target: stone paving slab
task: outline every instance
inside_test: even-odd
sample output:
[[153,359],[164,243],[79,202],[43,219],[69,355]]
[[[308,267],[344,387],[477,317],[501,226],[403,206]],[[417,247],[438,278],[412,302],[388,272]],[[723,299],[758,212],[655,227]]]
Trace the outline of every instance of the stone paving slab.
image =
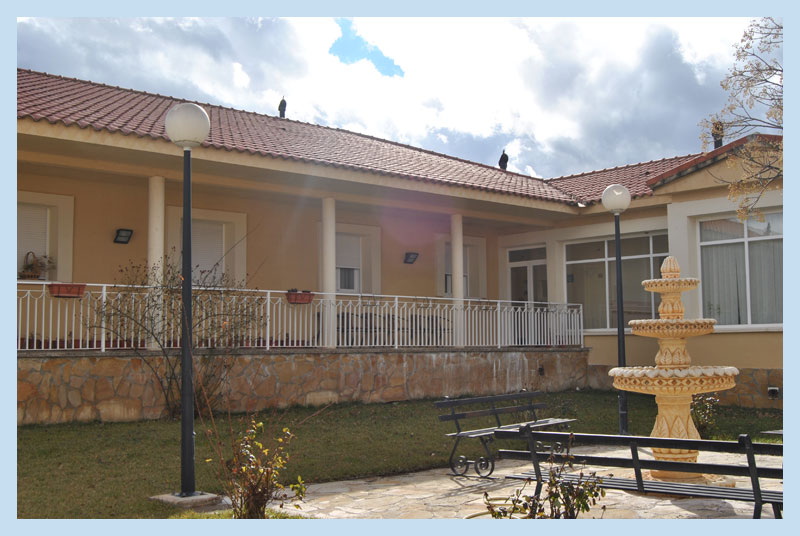
[[[497,463],[494,474],[488,479],[471,476],[453,476],[444,468],[399,475],[309,485],[306,498],[299,513],[315,518],[390,519],[418,519],[463,518],[473,513],[486,512],[482,496],[486,491],[490,497],[507,497],[522,485],[522,481],[508,480],[504,476],[532,469],[531,463],[502,460]],[[672,497],[663,495],[648,495],[618,490],[606,490],[606,496],[583,518],[625,519],[752,518],[753,504],[744,502],[713,499]],[[742,456],[719,453],[701,453],[699,461],[707,463],[744,463]],[[782,457],[757,456],[759,465],[778,467],[782,465]],[[604,453],[611,455],[624,454],[629,449],[612,449],[596,447],[579,450],[583,452]],[[781,480],[761,479],[763,489],[784,489]],[[598,474],[613,474],[626,477],[626,471],[598,468]],[[748,477],[735,477],[736,487],[750,487]],[[761,513],[763,518],[773,518],[772,506],[766,505]],[[650,457],[643,454],[642,459]]]

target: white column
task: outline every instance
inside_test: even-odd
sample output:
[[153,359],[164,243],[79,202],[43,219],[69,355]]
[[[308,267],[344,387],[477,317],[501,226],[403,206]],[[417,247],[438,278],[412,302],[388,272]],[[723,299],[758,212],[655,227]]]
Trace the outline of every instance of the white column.
[[[163,285],[164,261],[165,209],[165,178],[158,176],[150,176],[148,183],[148,223],[147,246],[147,260],[149,283],[153,285]],[[149,313],[152,324],[150,330],[152,338],[147,343],[149,348],[158,348],[156,339],[162,336],[163,320],[160,294],[152,301],[153,307]]]
[[451,261],[452,279],[451,281],[453,302],[455,307],[454,322],[454,338],[456,346],[463,346],[464,336],[463,307],[464,289],[463,242],[463,219],[461,214],[451,214]]
[[[165,181],[164,177],[156,176],[149,177],[148,198],[148,224],[147,247],[147,262],[150,273],[159,281],[163,275],[164,249],[165,219]],[[152,270],[156,270],[155,274]]]
[[323,339],[325,348],[336,348],[336,313],[335,309],[336,275],[336,231],[335,198],[324,198],[322,204],[322,290],[325,294],[324,335]]

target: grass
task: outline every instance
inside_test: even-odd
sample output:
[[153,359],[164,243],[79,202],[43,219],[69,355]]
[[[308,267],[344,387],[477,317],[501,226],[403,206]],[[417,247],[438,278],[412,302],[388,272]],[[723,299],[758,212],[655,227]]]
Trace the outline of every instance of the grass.
[[[164,518],[184,515],[174,508],[148,499],[152,496],[180,489],[180,423],[175,421],[148,421],[132,423],[93,423],[19,427],[17,431],[18,518]],[[308,483],[401,473],[446,466],[453,440],[444,436],[452,430],[452,423],[440,423],[431,399],[383,404],[340,404],[331,406],[314,416],[318,409],[297,407],[260,414],[258,418],[276,430],[286,425],[297,436],[288,449],[291,459],[284,473],[287,480],[294,480],[298,474]],[[573,432],[614,433],[618,432],[617,397],[616,392],[582,391],[546,394],[549,416],[565,416],[579,419],[572,427]],[[782,411],[723,407],[717,419],[717,428],[709,438],[733,440],[741,433],[749,433],[758,441],[778,441],[777,437],[758,435],[759,431],[782,428]],[[196,489],[218,493],[223,491],[215,477],[218,462],[205,463],[213,454],[202,423],[196,421]],[[656,415],[654,397],[630,393],[629,398],[629,431],[636,435],[649,435]],[[227,417],[217,417],[218,426],[225,429],[223,441],[227,445]],[[478,442],[474,441],[467,453],[471,456],[480,455]]]

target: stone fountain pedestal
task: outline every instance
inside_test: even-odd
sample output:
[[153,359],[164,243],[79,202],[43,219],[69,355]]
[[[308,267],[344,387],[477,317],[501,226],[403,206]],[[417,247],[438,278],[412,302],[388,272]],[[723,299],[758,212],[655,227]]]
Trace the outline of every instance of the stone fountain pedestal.
[[[659,319],[629,321],[633,334],[658,339],[659,350],[655,358],[656,367],[618,367],[610,370],[608,374],[614,378],[613,384],[616,389],[654,395],[659,411],[650,437],[661,437],[691,439],[701,439],[691,417],[690,409],[693,395],[697,393],[713,392],[733,388],[739,371],[734,367],[692,366],[686,343],[687,338],[712,333],[716,320],[710,319],[686,320],[680,293],[697,288],[700,280],[692,278],[680,278],[680,269],[676,259],[670,256],[666,258],[661,267],[662,279],[644,280],[642,284],[646,290],[660,293]],[[690,462],[697,462],[698,451],[682,449],[652,449],[656,460]],[[697,480],[699,475],[695,473],[652,470],[651,476],[658,479],[675,480]]]

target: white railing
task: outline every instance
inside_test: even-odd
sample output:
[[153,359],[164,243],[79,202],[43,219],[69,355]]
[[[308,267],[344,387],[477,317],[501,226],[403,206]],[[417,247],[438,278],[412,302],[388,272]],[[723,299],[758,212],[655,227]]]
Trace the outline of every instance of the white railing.
[[[291,303],[287,292],[241,289],[195,288],[193,292],[193,333],[195,348],[371,347],[380,348],[431,347],[436,348],[534,346],[583,346],[582,305],[423,297],[372,295],[327,295],[320,293],[304,296],[309,303]],[[80,297],[57,297],[50,282],[17,282],[18,350],[52,350],[73,349],[180,348],[181,290],[117,285],[87,284]]]

